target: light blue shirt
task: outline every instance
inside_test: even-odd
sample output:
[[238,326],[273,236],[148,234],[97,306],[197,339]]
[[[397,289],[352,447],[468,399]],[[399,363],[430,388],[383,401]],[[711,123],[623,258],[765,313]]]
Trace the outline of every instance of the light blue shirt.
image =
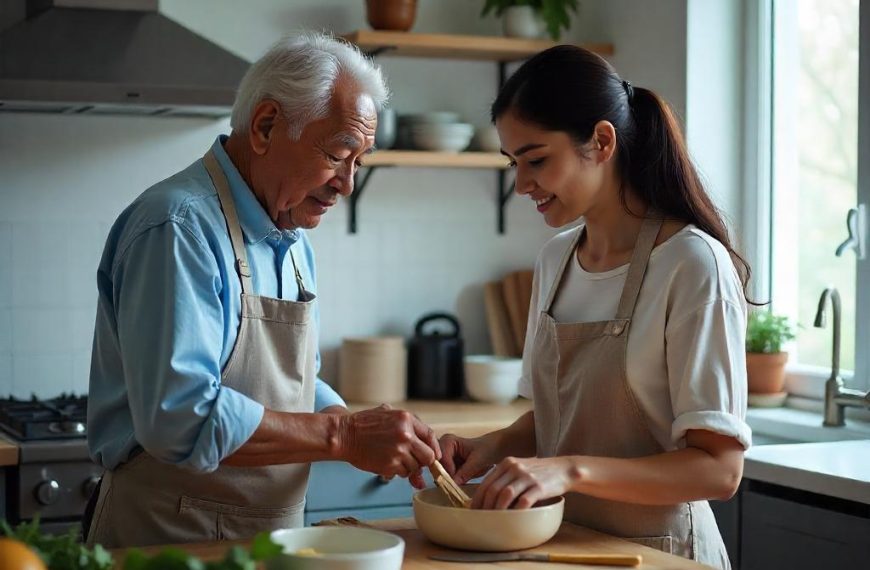
[[[110,231],[98,272],[99,294],[91,369],[88,408],[88,443],[92,460],[112,470],[141,448],[159,460],[200,472],[211,471],[249,439],[263,418],[264,406],[235,390],[221,385],[221,372],[233,349],[240,323],[241,283],[233,265],[235,259],[217,194],[201,159],[186,169],[146,190],[121,214]],[[212,147],[233,194],[245,240],[255,294],[296,300],[299,292],[288,250],[292,250],[307,290],[317,293],[313,250],[303,230],[278,230],[222,148],[223,135]],[[345,403],[319,377],[316,381],[315,410]],[[315,332],[319,330],[319,311],[315,300],[314,312]],[[316,355],[318,372],[321,355]]]

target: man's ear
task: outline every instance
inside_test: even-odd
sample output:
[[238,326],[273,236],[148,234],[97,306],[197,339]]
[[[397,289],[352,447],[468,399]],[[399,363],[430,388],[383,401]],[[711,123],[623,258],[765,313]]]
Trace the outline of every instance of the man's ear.
[[268,151],[270,140],[280,115],[280,105],[275,101],[271,99],[265,99],[256,105],[251,120],[249,132],[249,142],[254,153],[258,155],[263,155]]

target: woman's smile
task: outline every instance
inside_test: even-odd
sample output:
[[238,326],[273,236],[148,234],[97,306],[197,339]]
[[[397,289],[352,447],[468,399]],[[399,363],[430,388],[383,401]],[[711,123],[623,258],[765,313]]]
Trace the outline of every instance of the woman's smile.
[[548,209],[551,203],[554,199],[556,195],[551,195],[551,196],[534,200],[538,211],[542,213]]

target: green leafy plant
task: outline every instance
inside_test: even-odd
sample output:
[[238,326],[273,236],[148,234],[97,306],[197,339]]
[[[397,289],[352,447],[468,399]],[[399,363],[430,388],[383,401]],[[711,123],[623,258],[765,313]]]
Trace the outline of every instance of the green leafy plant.
[[[275,557],[282,552],[282,547],[271,540],[269,533],[264,532],[259,534],[253,539],[250,550],[237,546],[231,547],[222,561],[205,562],[182,550],[175,548],[166,548],[156,554],[150,556],[137,549],[130,549],[120,570],[256,570],[258,562]],[[98,543],[92,550],[79,543],[77,531],[72,530],[67,534],[59,536],[44,534],[40,531],[38,520],[20,524],[13,528],[5,521],[0,519],[0,530],[8,537],[21,541],[37,552],[50,570],[110,570],[115,568],[111,554]]]
[[570,13],[576,14],[578,9],[578,0],[486,0],[481,15],[485,16],[492,12],[497,16],[501,16],[506,9],[515,6],[529,6],[538,13],[546,25],[547,31],[553,40],[559,40],[562,29],[567,30],[570,26]]
[[110,553],[98,544],[93,549],[89,549],[78,542],[78,532],[74,529],[63,535],[55,536],[42,533],[39,529],[39,521],[35,520],[21,524],[13,528],[4,520],[0,521],[0,528],[5,536],[22,542],[34,550],[51,570],[111,570],[113,561]]
[[766,311],[754,311],[749,314],[746,338],[746,351],[750,353],[760,353],[771,354],[781,352],[782,344],[795,338],[794,329],[787,317],[775,315]]

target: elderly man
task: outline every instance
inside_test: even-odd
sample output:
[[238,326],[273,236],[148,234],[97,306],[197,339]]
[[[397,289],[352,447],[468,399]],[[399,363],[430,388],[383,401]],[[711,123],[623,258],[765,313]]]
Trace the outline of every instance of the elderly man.
[[349,415],[339,396],[317,377],[319,358],[317,347],[318,315],[313,251],[303,230],[314,228],[337,199],[353,192],[353,174],[373,145],[377,113],[388,93],[379,69],[352,47],[316,33],[280,42],[250,68],[241,85],[232,115],[232,134],[219,137],[202,159],[144,192],[117,220],[109,235],[98,273],[99,300],[90,383],[88,428],[91,457],[106,468],[90,517],[86,516],[87,541],[110,547],[242,538],[273,528],[301,526],[310,461],[341,460],[383,476],[403,476],[422,486],[420,470],[441,455],[433,432],[410,414],[386,406]]

